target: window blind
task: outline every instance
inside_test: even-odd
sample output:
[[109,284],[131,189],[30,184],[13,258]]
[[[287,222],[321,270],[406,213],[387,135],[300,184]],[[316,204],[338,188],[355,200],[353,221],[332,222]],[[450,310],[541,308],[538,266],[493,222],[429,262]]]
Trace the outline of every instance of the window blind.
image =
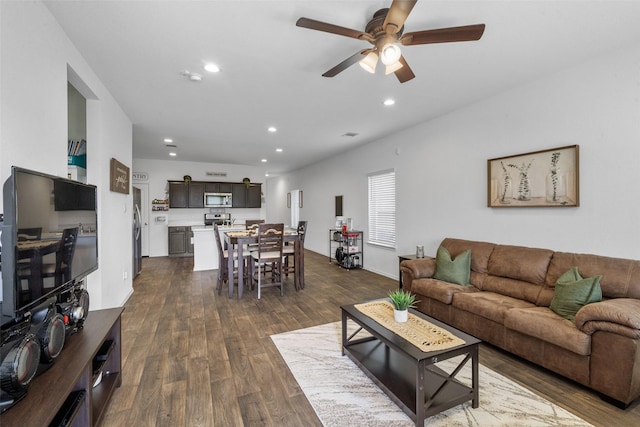
[[392,248],[395,248],[396,242],[396,209],[395,170],[388,170],[369,174],[368,179],[368,242],[374,244]]

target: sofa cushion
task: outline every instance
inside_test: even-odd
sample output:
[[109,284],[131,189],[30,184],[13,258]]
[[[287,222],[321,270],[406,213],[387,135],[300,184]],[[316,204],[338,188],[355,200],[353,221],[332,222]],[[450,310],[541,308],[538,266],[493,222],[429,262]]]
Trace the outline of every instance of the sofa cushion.
[[513,308],[528,308],[535,307],[533,303],[491,292],[483,291],[480,292],[456,293],[453,297],[452,305],[457,308],[488,319],[504,325],[504,318],[506,313]]
[[488,273],[491,275],[514,279],[532,283],[538,285],[544,285],[547,271],[553,252],[547,249],[540,249],[517,246],[501,245],[497,245],[494,249],[488,263]]
[[[463,252],[469,250],[472,252],[471,267],[472,272],[484,274],[488,272],[487,267],[488,261],[493,250],[496,245],[492,243],[466,240],[453,238],[446,238],[442,241],[441,246],[445,247],[450,253],[454,257]],[[472,284],[476,285],[473,281]]]
[[590,354],[591,350],[591,336],[579,330],[574,323],[561,317],[546,307],[534,307],[532,308],[517,308],[510,310],[506,313],[504,324],[506,328],[537,338],[573,352],[580,355],[586,356]]
[[436,279],[461,285],[468,286],[469,284],[471,259],[471,251],[467,250],[459,254],[452,260],[451,255],[445,247],[441,246],[437,249],[436,258],[436,268],[434,276]]
[[573,267],[558,278],[555,288],[554,296],[549,308],[559,315],[573,322],[576,314],[584,305],[602,300],[602,293],[599,283],[602,276],[598,275],[589,278],[583,279],[579,273],[577,267]]
[[420,299],[421,295],[441,302],[445,304],[451,304],[454,294],[461,292],[478,292],[478,289],[472,286],[464,286],[434,279],[428,278],[423,278],[419,279],[414,279],[412,283],[412,287],[411,291],[417,295],[417,299]]
[[[634,260],[608,257],[596,255],[555,252],[549,266],[546,281],[547,286],[552,290],[558,278],[569,269],[576,266],[584,277],[589,277],[597,275],[603,275],[600,284],[604,298],[633,298],[640,299],[640,260]],[[538,304],[544,305],[544,302]]]

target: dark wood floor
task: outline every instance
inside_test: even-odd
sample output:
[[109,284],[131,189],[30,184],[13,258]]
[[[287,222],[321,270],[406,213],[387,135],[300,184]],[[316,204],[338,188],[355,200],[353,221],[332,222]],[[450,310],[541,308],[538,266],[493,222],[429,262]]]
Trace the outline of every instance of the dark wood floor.
[[[383,297],[397,285],[397,281],[362,270],[345,270],[329,264],[328,257],[306,251],[306,288],[297,293],[290,282],[282,298],[277,288],[264,289],[260,302],[251,290],[240,300],[215,293],[215,271],[192,272],[192,258],[144,258],[142,274],[134,282],[134,293],[125,305],[122,327],[123,379],[121,387],[115,391],[103,422],[103,426],[321,426],[319,421],[270,339],[270,335],[340,320],[340,305]],[[488,345],[482,344],[480,362],[598,426],[640,426],[640,409],[638,401],[625,411],[601,400],[595,393]]]

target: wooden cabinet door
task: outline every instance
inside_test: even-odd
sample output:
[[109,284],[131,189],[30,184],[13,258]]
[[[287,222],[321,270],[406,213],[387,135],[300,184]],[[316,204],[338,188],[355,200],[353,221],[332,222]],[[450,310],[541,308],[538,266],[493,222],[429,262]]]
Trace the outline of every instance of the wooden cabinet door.
[[247,189],[245,184],[241,183],[234,183],[232,186],[232,208],[246,208],[246,197]]
[[187,183],[181,182],[169,182],[169,204],[170,208],[188,208],[188,191],[189,187]]
[[219,185],[219,192],[224,193],[232,193],[232,183],[228,182],[220,182]]
[[189,199],[188,203],[190,208],[200,208],[204,207],[204,182],[191,182],[189,185],[189,189],[188,191],[189,195]]
[[204,188],[204,192],[207,193],[219,193],[220,191],[220,183],[214,182],[206,182]]
[[186,232],[184,227],[169,227],[169,251],[169,255],[183,254],[187,252],[187,247]]
[[261,208],[261,185],[257,184],[253,184],[247,189],[246,202],[246,208]]

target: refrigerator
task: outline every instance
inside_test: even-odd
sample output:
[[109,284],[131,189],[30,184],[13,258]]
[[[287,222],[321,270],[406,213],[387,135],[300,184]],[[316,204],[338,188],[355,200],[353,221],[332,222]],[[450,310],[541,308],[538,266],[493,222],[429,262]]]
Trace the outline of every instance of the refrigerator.
[[134,279],[140,272],[142,268],[142,240],[141,236],[142,226],[142,219],[140,207],[141,207],[141,191],[139,188],[133,187],[133,270],[132,268],[133,275],[132,279]]

